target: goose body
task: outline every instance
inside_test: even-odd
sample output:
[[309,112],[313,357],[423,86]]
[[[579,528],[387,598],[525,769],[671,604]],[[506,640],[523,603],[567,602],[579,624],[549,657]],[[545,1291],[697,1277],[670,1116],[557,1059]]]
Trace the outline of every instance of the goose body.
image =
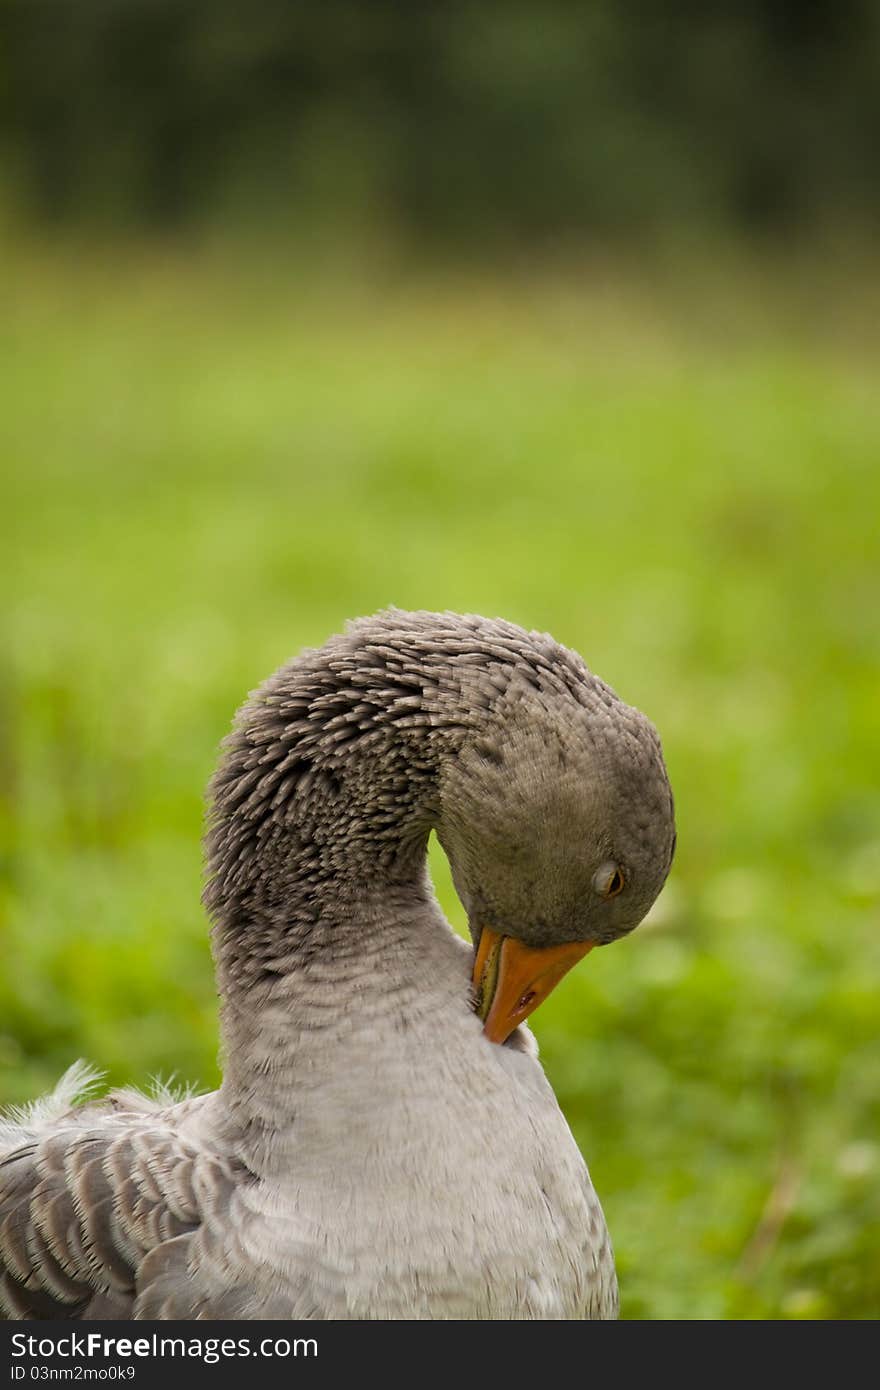
[[[282,667],[242,708],[212,784],[206,903],[213,919],[225,1062],[220,1090],[182,1100],[124,1092],[74,1105],[91,1078],[74,1067],[51,1098],[0,1123],[0,1307],[11,1318],[607,1318],[617,1316],[617,1285],[607,1229],[589,1175],[518,1013],[499,1026],[496,1018],[515,951],[542,962],[575,945],[578,954],[631,930],[663,885],[673,849],[672,802],[653,728],[551,639],[495,620],[393,611],[353,624],[344,635]],[[433,826],[445,846],[476,945],[494,942],[498,983],[479,984],[472,949],[453,935],[435,900],[425,868],[425,843]],[[475,1013],[471,981],[495,995]]]

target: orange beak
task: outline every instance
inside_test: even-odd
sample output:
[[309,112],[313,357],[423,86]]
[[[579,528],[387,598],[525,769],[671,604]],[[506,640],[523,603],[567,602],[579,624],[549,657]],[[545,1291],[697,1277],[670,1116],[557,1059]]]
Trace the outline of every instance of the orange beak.
[[545,1000],[569,969],[592,949],[594,942],[576,942],[548,948],[532,948],[512,937],[505,937],[489,928],[483,927],[474,961],[472,980],[476,997],[476,1011],[484,1023],[484,1034],[490,1041],[501,1044]]

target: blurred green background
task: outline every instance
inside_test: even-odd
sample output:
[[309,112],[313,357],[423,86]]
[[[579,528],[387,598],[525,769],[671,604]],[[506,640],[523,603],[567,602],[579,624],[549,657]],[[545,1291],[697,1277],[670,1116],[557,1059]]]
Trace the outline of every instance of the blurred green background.
[[[677,799],[679,847],[672,877],[650,919],[629,941],[590,957],[535,1018],[545,1065],[587,1158],[615,1240],[625,1316],[651,1318],[861,1318],[880,1314],[880,445],[877,130],[880,20],[873,4],[649,5],[483,4],[425,7],[211,3],[2,0],[0,105],[2,636],[0,647],[0,1102],[19,1102],[45,1089],[80,1054],[106,1067],[111,1081],[145,1084],[153,1074],[216,1083],[216,1003],[200,895],[202,794],[224,732],[247,691],[298,648],[385,604],[495,613],[554,633],[659,725]],[[434,879],[451,921],[464,923],[438,852]]]

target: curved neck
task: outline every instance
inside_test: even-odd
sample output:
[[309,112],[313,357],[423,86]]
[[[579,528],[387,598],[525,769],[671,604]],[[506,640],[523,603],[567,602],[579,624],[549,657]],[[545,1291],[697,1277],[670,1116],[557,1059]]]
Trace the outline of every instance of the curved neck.
[[[209,879],[204,897],[214,922],[212,939],[221,999],[225,1112],[233,1119],[246,1161],[262,1170],[283,1159],[284,1136],[296,1113],[300,1143],[314,1085],[353,1085],[352,1057],[363,1057],[369,1067],[398,1052],[400,1034],[435,1036],[441,1020],[467,1011],[468,954],[447,927],[435,902],[427,871],[426,852],[429,831],[440,819],[440,775],[445,761],[460,745],[467,727],[454,688],[432,689],[427,671],[391,669],[387,661],[364,678],[362,651],[355,666],[300,660],[275,676],[242,708],[212,786],[213,802],[207,837]],[[365,1074],[356,1083],[367,1094],[371,1079]],[[353,1102],[349,1096],[338,1110],[343,1117]]]
[[[380,1078],[398,1087],[401,1065],[411,1069],[442,1046],[456,1056],[475,1024],[469,1005],[470,952],[443,921],[427,876],[426,843],[435,826],[466,887],[474,879],[469,828],[484,811],[483,777],[498,759],[490,737],[499,695],[582,683],[583,672],[553,641],[492,619],[392,612],[356,623],[347,633],[285,666],[256,692],[240,712],[214,779],[207,839],[208,880],[204,899],[212,918],[226,1066],[219,1114],[232,1124],[245,1161],[263,1167],[282,1161],[285,1134],[305,1134],[310,1113],[316,1137],[326,1130],[330,1094],[337,1095],[339,1123],[346,1126],[361,1095],[367,1105]],[[470,786],[472,756],[483,771]],[[310,1098],[320,1084],[324,1101],[312,1107]]]
[[251,697],[239,714],[211,787],[212,805],[206,842],[209,876],[204,898],[214,923],[213,944],[221,994],[227,1001],[267,988],[332,944],[325,956],[341,959],[348,953],[346,939],[355,935],[362,942],[391,899],[417,907],[432,898],[426,871],[426,839],[439,818],[439,775],[444,761],[460,744],[469,722],[458,682],[439,687],[434,669],[407,654],[366,647],[349,636],[282,669]]

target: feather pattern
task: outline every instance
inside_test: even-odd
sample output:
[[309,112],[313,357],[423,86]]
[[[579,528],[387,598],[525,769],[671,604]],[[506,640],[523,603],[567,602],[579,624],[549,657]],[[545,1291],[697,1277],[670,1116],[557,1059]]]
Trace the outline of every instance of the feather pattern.
[[[173,1246],[182,1257],[202,1227],[204,1207],[225,1208],[235,1187],[250,1177],[240,1165],[186,1137],[187,1121],[195,1107],[189,1100],[170,1107],[132,1091],[115,1092],[103,1100],[72,1108],[72,1102],[94,1087],[98,1076],[77,1062],[45,1100],[11,1113],[3,1123],[0,1163],[0,1306],[8,1318],[145,1317],[137,1296],[148,1254],[160,1266]],[[155,1308],[157,1292],[149,1294]]]

